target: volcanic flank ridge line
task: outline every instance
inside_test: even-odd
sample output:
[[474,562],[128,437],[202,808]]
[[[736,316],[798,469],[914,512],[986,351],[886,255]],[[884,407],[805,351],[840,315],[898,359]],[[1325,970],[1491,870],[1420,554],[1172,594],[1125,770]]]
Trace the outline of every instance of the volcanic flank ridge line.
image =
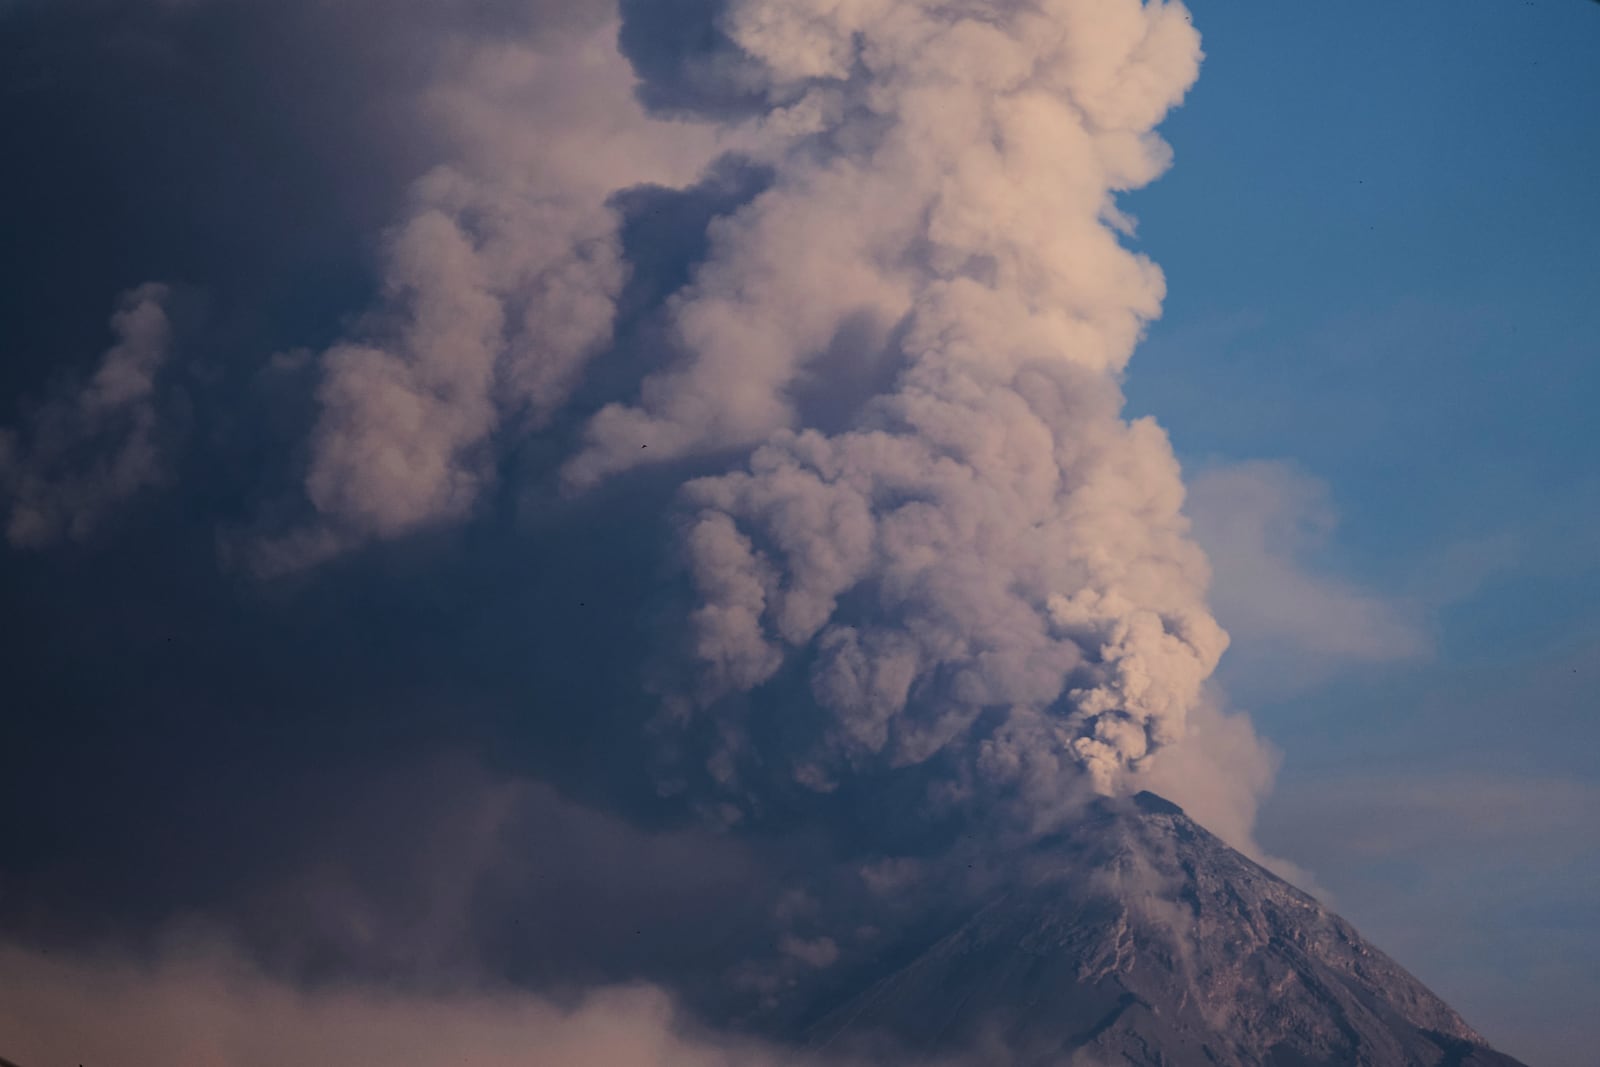
[[892,966],[826,1012],[806,1031],[809,1047],[826,1053],[867,1054],[872,1062],[909,1063],[946,1055],[1025,1065],[1195,1067],[1516,1067],[1518,1061],[1495,1051],[1457,1013],[1339,916],[1222,842],[1166,799],[1145,791],[1132,797],[1094,801],[1081,823],[1026,850],[1014,885],[994,894],[902,966]]

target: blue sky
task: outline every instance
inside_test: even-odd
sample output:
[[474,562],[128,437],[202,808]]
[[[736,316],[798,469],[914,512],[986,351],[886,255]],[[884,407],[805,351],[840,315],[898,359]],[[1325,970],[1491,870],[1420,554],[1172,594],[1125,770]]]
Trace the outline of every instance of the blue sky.
[[[1196,90],[1163,130],[1177,153],[1172,173],[1130,199],[1144,248],[1167,272],[1167,309],[1128,372],[1130,407],[1159,417],[1196,482],[1197,510],[1234,518],[1200,523],[1219,564],[1219,615],[1235,634],[1219,680],[1284,754],[1277,787],[1261,813],[1264,845],[1310,868],[1344,912],[1511,1051],[1540,1064],[1579,1064],[1598,1038],[1584,1007],[1600,1000],[1600,647],[1600,421],[1600,66],[1600,8],[1588,3],[1195,4],[1208,58]],[[1292,566],[1333,604],[1289,633],[1272,633],[1273,599],[1295,593],[1269,575],[1242,593],[1244,574],[1267,575],[1261,553]],[[1241,518],[1239,480],[1256,486],[1254,521]]]

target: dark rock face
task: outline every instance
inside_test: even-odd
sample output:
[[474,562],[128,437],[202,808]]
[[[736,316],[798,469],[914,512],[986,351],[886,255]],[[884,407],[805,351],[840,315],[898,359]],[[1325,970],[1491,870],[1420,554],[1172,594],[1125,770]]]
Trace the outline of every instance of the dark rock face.
[[1082,826],[1031,851],[1019,887],[997,896],[915,958],[827,1014],[809,1033],[813,1049],[860,1050],[887,1038],[901,1053],[872,1052],[874,1063],[949,1053],[985,1063],[1072,1067],[1350,1067],[1518,1067],[1518,1061],[1493,1051],[1454,1011],[1336,915],[1209,834],[1171,803],[1148,793],[1126,800],[1100,802]]

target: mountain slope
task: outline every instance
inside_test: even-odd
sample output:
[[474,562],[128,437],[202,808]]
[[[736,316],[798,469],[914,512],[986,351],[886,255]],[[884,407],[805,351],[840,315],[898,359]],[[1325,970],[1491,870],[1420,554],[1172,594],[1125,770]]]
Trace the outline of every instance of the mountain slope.
[[883,976],[811,1028],[813,1048],[854,1048],[886,1035],[913,1055],[983,1049],[1014,1064],[1152,1067],[1347,1067],[1518,1067],[1518,1061],[1493,1051],[1453,1010],[1337,916],[1199,827],[1176,806],[1147,792],[1129,800],[1100,802],[1070,836],[1043,843],[1030,854],[1020,887],[998,896],[902,968]]

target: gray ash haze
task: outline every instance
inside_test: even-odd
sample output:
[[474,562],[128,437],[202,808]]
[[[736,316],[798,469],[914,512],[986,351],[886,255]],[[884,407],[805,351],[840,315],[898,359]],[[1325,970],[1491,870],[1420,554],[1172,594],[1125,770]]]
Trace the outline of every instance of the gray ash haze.
[[[1193,499],[1163,424],[1126,400],[1169,287],[1147,247],[1137,198],[1175,163],[1162,131],[1201,77],[1202,39],[1188,8],[1165,0],[358,0],[0,1],[0,114],[11,160],[1,176],[0,501],[7,707],[0,715],[0,1054],[24,1064],[541,1063],[688,1066],[854,1062],[784,1041],[915,942],[1012,884],[1018,856],[1143,789],[1169,797],[1229,844],[1310,891],[1340,891],[1290,829],[1257,844],[1256,822],[1281,758],[1214,677],[1237,629],[1236,655],[1318,679],[1432,655],[1428,595],[1402,603],[1306,563],[1324,502],[1316,479],[1287,463],[1201,456]],[[1472,585],[1488,541],[1438,572],[1436,587]],[[1350,797],[1300,812],[1313,838]]]

